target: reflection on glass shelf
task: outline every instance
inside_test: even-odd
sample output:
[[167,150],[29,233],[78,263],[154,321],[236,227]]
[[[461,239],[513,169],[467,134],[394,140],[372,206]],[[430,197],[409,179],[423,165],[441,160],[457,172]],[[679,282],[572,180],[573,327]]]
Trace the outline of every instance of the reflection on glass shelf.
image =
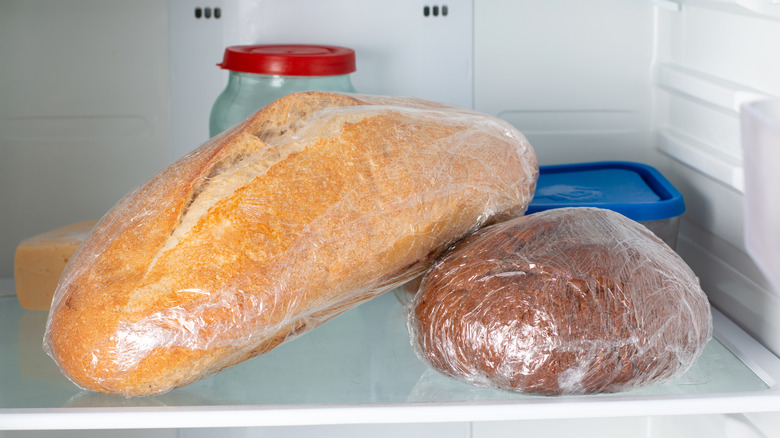
[[[533,399],[537,397],[471,386],[436,373],[420,361],[412,350],[406,329],[403,309],[391,292],[345,314],[308,333],[261,356],[234,366],[193,384],[161,395],[142,398],[127,398],[82,391],[62,376],[53,362],[41,348],[46,312],[22,310],[14,297],[0,297],[0,409],[23,409],[75,407],[235,406],[240,405],[355,405]],[[625,393],[621,395],[664,395],[741,392],[766,389],[768,385],[718,341],[712,340],[700,359],[687,374],[671,382]]]

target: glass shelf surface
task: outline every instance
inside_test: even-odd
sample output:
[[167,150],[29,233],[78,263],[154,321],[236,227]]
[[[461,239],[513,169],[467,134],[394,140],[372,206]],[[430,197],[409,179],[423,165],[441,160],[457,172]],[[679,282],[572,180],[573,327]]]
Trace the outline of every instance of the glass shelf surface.
[[143,412],[173,410],[198,412],[272,408],[290,410],[304,407],[308,410],[337,406],[357,409],[375,406],[417,407],[438,406],[532,405],[564,402],[568,405],[615,399],[626,400],[690,398],[752,394],[772,391],[773,381],[761,376],[718,339],[713,338],[695,365],[684,375],[670,382],[624,393],[591,396],[553,397],[532,396],[473,386],[439,374],[417,358],[410,343],[405,321],[405,310],[391,291],[358,307],[262,355],[229,368],[187,386],[156,396],[128,398],[82,390],[65,378],[41,348],[47,312],[23,310],[14,296],[0,296],[0,430],[5,418],[32,413],[38,415],[88,412],[92,409],[119,413],[133,410]]

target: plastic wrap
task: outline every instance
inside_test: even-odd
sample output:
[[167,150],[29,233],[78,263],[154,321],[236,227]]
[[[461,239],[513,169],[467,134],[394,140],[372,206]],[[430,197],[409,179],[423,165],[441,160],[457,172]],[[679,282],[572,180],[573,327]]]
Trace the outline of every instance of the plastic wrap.
[[463,240],[444,256],[424,275],[419,291],[409,305],[408,322],[413,344],[419,357],[443,373],[473,384],[532,394],[556,395],[623,391],[663,382],[682,374],[697,360],[712,335],[711,310],[695,274],[673,250],[640,224],[609,210],[582,207],[549,210],[490,226]]
[[503,121],[470,110],[413,99],[329,93],[307,92],[284,97],[189,154],[125,197],[102,219],[68,265],[54,296],[43,346],[69,378],[83,388],[108,393],[143,395],[165,392],[262,353],[423,272],[452,243],[489,222],[523,214],[533,194],[538,168],[533,150],[522,134]]

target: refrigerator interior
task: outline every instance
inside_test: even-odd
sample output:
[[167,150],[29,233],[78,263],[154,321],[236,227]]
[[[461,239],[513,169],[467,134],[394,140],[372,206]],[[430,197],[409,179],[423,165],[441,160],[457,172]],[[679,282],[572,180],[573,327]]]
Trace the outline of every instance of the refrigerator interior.
[[[458,0],[445,2],[332,0],[325,2],[267,0],[199,1],[0,0],[0,195],[0,299],[13,301],[13,250],[22,239],[62,225],[100,216],[125,193],[207,139],[209,109],[227,78],[215,65],[227,44],[310,42],[349,46],[357,50],[357,70],[352,79],[359,93],[413,95],[475,108],[509,121],[529,137],[542,164],[611,160],[640,161],[657,167],[683,194],[687,205],[676,249],[694,269],[714,307],[724,316],[724,345],[739,350],[746,336],[761,360],[735,353],[758,378],[751,390],[775,390],[777,356],[780,352],[780,297],[745,250],[743,224],[743,163],[740,130],[741,104],[780,96],[780,59],[773,54],[772,42],[780,40],[780,4],[773,0],[550,0],[546,1]],[[605,412],[599,402],[557,400],[564,412],[556,416],[548,402],[525,402],[521,413],[509,402],[505,416],[480,416],[472,404],[466,421],[453,421],[452,410],[430,423],[402,424],[403,412],[356,422],[394,424],[389,429],[370,424],[320,425],[317,434],[354,435],[380,430],[424,435],[434,430],[456,436],[505,436],[517,430],[579,430],[585,435],[681,436],[685,430],[712,431],[711,436],[778,436],[780,408],[776,391],[769,398],[735,397],[742,406],[723,407],[735,389],[716,388],[713,395],[672,398],[672,404],[623,404],[620,396],[605,403],[617,410]],[[284,436],[315,431],[310,424],[271,425],[258,431],[250,420],[243,428],[223,429],[223,436]],[[38,334],[44,314],[12,310],[5,304],[7,333]],[[36,415],[57,414],[63,429],[109,429],[116,399],[107,406],[105,421],[79,426],[61,418],[69,413],[43,403]],[[34,341],[5,337],[5,367],[39,346]],[[119,420],[120,428],[148,427],[132,422],[152,417],[153,403],[118,407],[140,415]],[[204,436],[208,432],[162,421],[154,433],[163,436]],[[43,370],[45,378],[32,385],[44,395],[50,394],[52,370]],[[47,429],[29,416],[13,429]],[[220,9],[220,17],[196,18],[195,9]],[[53,366],[37,349],[32,360],[41,368]],[[33,431],[1,431],[0,437],[45,434]],[[0,411],[4,420],[16,421],[6,399]],[[95,406],[93,402],[67,398],[70,407]],[[180,401],[160,402],[169,416]],[[439,14],[424,14],[425,7],[438,7]]]

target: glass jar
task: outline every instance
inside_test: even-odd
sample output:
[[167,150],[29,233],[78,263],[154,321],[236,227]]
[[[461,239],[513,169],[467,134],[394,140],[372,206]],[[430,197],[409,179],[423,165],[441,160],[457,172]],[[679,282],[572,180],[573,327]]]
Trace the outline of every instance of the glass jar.
[[226,48],[222,63],[218,64],[222,69],[230,70],[228,84],[213,105],[210,117],[209,130],[212,137],[242,121],[253,113],[279,98],[291,93],[310,90],[327,91],[355,92],[349,75],[355,71],[355,54],[352,49],[335,46],[309,45],[291,45],[265,45],[233,46]]

